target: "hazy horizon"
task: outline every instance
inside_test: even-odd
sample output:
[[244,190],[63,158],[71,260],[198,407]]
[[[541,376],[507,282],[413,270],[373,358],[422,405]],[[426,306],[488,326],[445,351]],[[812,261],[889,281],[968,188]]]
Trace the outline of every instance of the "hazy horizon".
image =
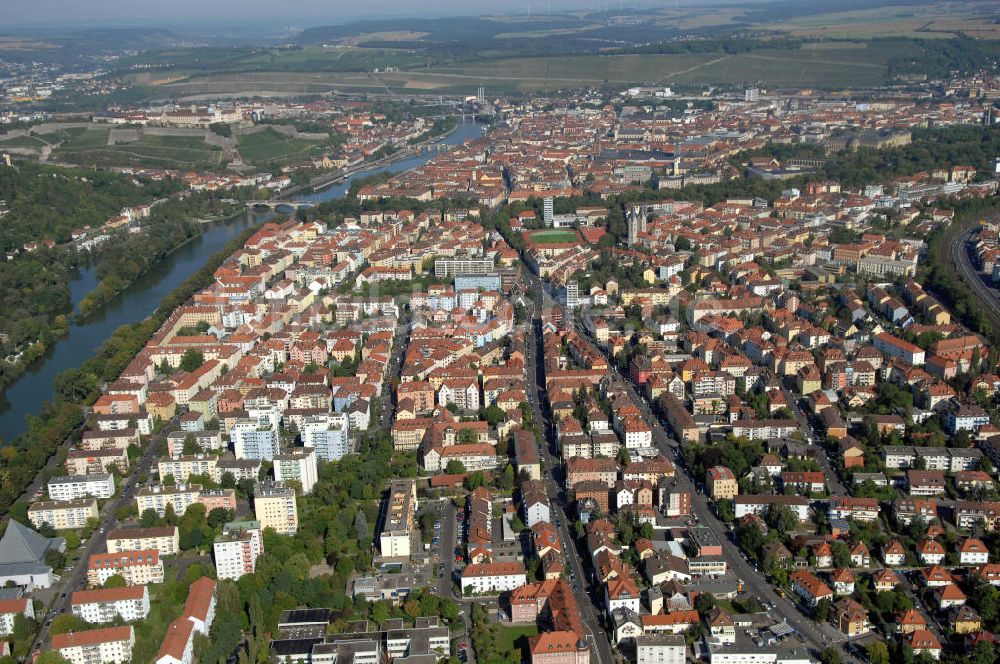
[[[122,0],[95,0],[90,3],[81,3],[77,0],[9,0],[2,12],[4,23],[0,28],[0,34],[11,29],[42,28],[63,30],[77,28],[132,26],[155,27],[244,25],[257,27],[273,21],[275,29],[291,26],[304,27],[327,24],[337,24],[370,19],[405,18],[424,18],[448,15],[467,16],[526,13],[529,6],[533,15],[541,15],[548,12],[611,9],[648,9],[654,7],[674,7],[674,0],[532,0],[518,0],[501,6],[486,0],[425,0],[419,3],[401,3],[397,0],[370,0],[361,4],[344,0],[288,0],[280,6],[266,0],[179,0],[150,7]],[[730,4],[757,4],[774,0],[725,0],[715,3],[698,0],[681,0],[681,5]]]

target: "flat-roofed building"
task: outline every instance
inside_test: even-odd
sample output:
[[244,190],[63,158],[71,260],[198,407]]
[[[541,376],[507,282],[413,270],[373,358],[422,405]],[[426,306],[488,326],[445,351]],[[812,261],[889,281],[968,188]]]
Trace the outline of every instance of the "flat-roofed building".
[[74,475],[51,478],[47,484],[47,492],[52,501],[68,501],[91,497],[99,499],[107,499],[112,497],[115,492],[114,476],[108,473],[101,475]]
[[175,515],[182,516],[190,506],[198,501],[203,487],[197,484],[186,484],[182,483],[175,485],[154,485],[142,488],[136,495],[137,510],[140,515],[148,509],[152,509],[161,517],[165,516],[167,505],[171,506]]
[[411,555],[417,503],[416,484],[413,480],[404,479],[391,481],[383,512],[383,524],[379,541],[381,555],[387,557],[402,557]]
[[223,531],[213,544],[213,550],[216,569],[218,579],[239,579],[242,575],[254,573],[256,566],[256,560],[263,551],[262,527],[259,521],[247,521],[245,522],[232,522],[225,524]]
[[310,494],[317,480],[317,458],[316,451],[312,448],[296,448],[287,452],[275,455],[272,462],[275,481],[285,483],[292,481],[298,482],[302,489],[303,494]]
[[40,501],[33,504],[28,511],[28,518],[37,530],[45,523],[56,530],[79,529],[88,526],[88,520],[100,518],[96,498],[83,498],[83,499],[57,502],[53,501]]
[[294,490],[278,483],[268,482],[257,483],[254,494],[254,512],[263,529],[272,528],[279,534],[292,535],[296,533],[298,528],[298,521],[296,497]]
[[189,455],[177,455],[161,458],[158,462],[158,471],[161,481],[168,476],[172,476],[175,482],[187,483],[192,474],[210,477],[214,477],[218,457],[214,455],[203,454]]
[[107,534],[107,547],[108,553],[118,553],[154,549],[162,556],[179,554],[179,532],[176,526],[164,526],[162,527],[138,528],[127,528],[115,529]]

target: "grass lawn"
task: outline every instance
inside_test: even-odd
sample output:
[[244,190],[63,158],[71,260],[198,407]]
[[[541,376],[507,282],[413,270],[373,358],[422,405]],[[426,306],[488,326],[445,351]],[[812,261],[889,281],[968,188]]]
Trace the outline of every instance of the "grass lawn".
[[537,634],[538,630],[537,625],[522,625],[514,626],[496,625],[495,628],[496,639],[495,644],[501,652],[512,649],[519,648],[524,649],[527,643],[528,638]]
[[557,229],[533,232],[529,234],[530,240],[536,244],[564,243],[575,242],[578,238],[576,231]]
[[308,154],[322,143],[298,138],[289,138],[270,129],[240,136],[238,140],[238,150],[245,161],[252,162],[264,162],[274,160],[283,160],[301,157]]

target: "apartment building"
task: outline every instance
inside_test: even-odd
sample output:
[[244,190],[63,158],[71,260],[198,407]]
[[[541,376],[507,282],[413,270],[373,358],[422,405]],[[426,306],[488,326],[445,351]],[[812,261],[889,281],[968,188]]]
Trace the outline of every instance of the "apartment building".
[[19,597],[21,598],[0,600],[0,636],[9,636],[13,634],[14,630],[14,623],[17,615],[22,615],[26,618],[34,618],[33,600],[29,597]]
[[165,515],[167,506],[170,505],[175,515],[183,515],[190,506],[198,501],[203,487],[197,484],[187,484],[181,483],[172,486],[162,485],[155,485],[144,487],[137,492],[136,497],[137,508],[140,515],[148,509],[153,509],[161,518]]
[[158,551],[154,550],[140,550],[120,553],[93,554],[89,557],[87,574],[88,584],[93,587],[102,586],[112,576],[118,575],[123,577],[128,585],[146,585],[152,583],[162,583],[164,579],[164,571],[163,564]]
[[316,450],[312,448],[297,448],[284,453],[275,455],[273,459],[273,471],[275,481],[286,483],[290,481],[297,481],[302,489],[303,494],[310,494],[317,480],[317,457]]
[[155,550],[159,552],[160,556],[175,555],[179,553],[179,532],[176,526],[164,526],[162,527],[138,528],[123,528],[110,531],[107,536],[107,553],[123,553],[132,551]]
[[114,477],[109,473],[101,475],[74,475],[51,478],[47,484],[47,491],[50,499],[54,501],[70,501],[90,497],[101,499],[111,498],[115,492],[115,486]]
[[412,551],[412,544],[415,525],[415,512],[417,505],[416,483],[411,479],[395,480],[390,483],[389,492],[384,505],[383,514],[383,525],[379,540],[380,544],[379,548],[383,557],[408,557]]
[[72,613],[91,624],[104,624],[119,619],[128,622],[146,619],[150,610],[150,601],[148,587],[141,585],[127,587],[76,591],[72,594],[70,602]]
[[109,467],[113,466],[123,474],[127,474],[129,465],[127,454],[124,449],[108,448],[104,448],[97,450],[72,450],[68,452],[65,466],[69,475],[106,475]]
[[685,664],[686,645],[684,636],[680,634],[644,634],[636,638],[637,664]]
[[132,625],[119,626],[59,634],[52,637],[51,649],[73,664],[123,664],[130,661],[135,641]]
[[99,512],[96,499],[92,498],[84,498],[82,499],[62,502],[48,501],[40,501],[33,504],[28,511],[28,518],[36,529],[46,524],[57,530],[77,529],[86,527],[89,519],[99,519]]
[[172,476],[175,482],[187,483],[191,475],[199,475],[214,478],[218,456],[201,454],[193,455],[177,455],[159,459],[157,464],[159,476],[161,481],[168,476]]
[[264,550],[261,525],[259,521],[245,521],[225,523],[222,534],[213,542],[213,551],[217,575],[217,579],[238,579],[243,575],[253,573],[256,567],[256,560]]
[[206,577],[202,577],[191,584],[190,590],[183,612],[169,627],[155,659],[155,664],[194,664],[194,639],[197,634],[207,635],[214,620],[216,609],[216,582]]
[[262,529],[273,528],[278,534],[289,535],[296,534],[298,527],[298,521],[296,497],[294,490],[275,482],[263,482],[257,484],[255,488],[253,503],[255,515],[260,524]]
[[279,450],[279,438],[276,424],[265,418],[259,420],[244,418],[236,421],[229,430],[235,456],[239,459],[256,459],[270,461]]
[[300,428],[304,447],[315,449],[317,458],[326,461],[338,461],[351,451],[350,440],[348,436],[349,420],[345,413],[334,413],[307,417]]
[[526,571],[522,562],[497,562],[491,563],[470,564],[463,568],[461,575],[461,586],[463,594],[473,593],[478,594],[497,594],[511,591],[518,587],[527,584]]

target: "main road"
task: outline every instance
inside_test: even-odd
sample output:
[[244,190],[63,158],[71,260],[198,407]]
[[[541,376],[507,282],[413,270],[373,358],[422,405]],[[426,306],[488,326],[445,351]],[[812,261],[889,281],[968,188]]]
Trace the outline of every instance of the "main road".
[[[676,473],[677,490],[691,492],[692,512],[700,524],[710,529],[723,544],[724,554],[731,572],[744,583],[744,591],[760,600],[774,604],[776,613],[795,629],[804,643],[818,653],[827,647],[846,642],[845,636],[828,623],[818,623],[802,613],[791,599],[780,597],[763,574],[749,563],[735,543],[728,528],[716,515],[710,506],[707,497],[696,489],[696,480],[690,475],[691,470],[679,460],[679,443],[667,434],[658,418],[652,411],[645,397],[639,394],[632,383],[618,371],[613,362],[609,362],[610,372],[627,390],[632,400],[640,409],[652,432],[654,443],[660,452],[674,463],[677,468],[684,470],[684,474]],[[525,273],[532,290],[544,292],[541,282],[534,274]],[[598,347],[583,325],[578,324],[576,329]],[[844,648],[844,654],[847,661],[856,661]]]
[[[578,547],[569,527],[573,517],[569,504],[556,481],[555,472],[561,463],[552,453],[556,443],[547,410],[542,408],[545,391],[542,375],[544,371],[541,338],[541,315],[545,294],[539,282],[535,281],[532,288],[532,314],[529,320],[525,336],[525,361],[529,385],[527,394],[534,420],[542,431],[543,440],[541,445],[542,459],[544,463],[543,480],[553,513],[557,515],[557,527],[563,547],[563,551],[573,577],[572,584],[588,639],[598,664],[612,664],[616,661],[608,635],[601,623],[600,614],[604,609],[604,599],[598,588],[587,583],[587,578]],[[525,278],[531,276],[524,270]]]
[[82,590],[86,585],[87,564],[91,555],[106,552],[107,533],[117,525],[117,511],[128,504],[133,500],[140,476],[148,476],[157,453],[165,442],[166,436],[176,425],[177,417],[167,422],[159,434],[152,436],[146,444],[142,455],[132,466],[128,475],[120,481],[117,496],[107,501],[99,513],[99,524],[86,541],[78,550],[79,556],[71,571],[65,572],[54,587],[56,595],[49,607],[32,647],[32,651],[38,650],[48,640],[51,622],[58,614],[71,612],[70,600],[72,593],[77,590]]

